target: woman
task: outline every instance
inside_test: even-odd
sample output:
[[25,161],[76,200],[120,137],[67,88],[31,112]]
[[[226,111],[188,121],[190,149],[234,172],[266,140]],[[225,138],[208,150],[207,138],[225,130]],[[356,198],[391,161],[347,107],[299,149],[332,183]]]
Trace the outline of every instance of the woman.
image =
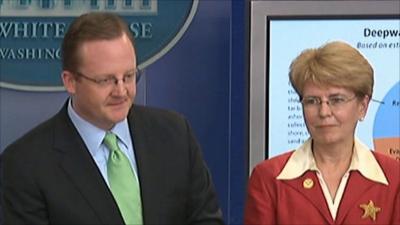
[[373,69],[366,59],[354,48],[344,42],[331,42],[319,48],[305,50],[291,63],[289,76],[291,83],[299,96],[303,107],[303,113],[306,125],[311,137],[305,143],[295,150],[264,161],[255,167],[250,178],[244,218],[244,224],[400,224],[400,163],[389,157],[372,151],[354,136],[357,123],[364,119],[373,92]]

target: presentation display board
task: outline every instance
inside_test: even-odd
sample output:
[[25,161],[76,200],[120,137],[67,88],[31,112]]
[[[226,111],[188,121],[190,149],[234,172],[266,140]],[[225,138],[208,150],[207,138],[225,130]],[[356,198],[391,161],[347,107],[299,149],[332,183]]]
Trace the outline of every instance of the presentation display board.
[[359,50],[367,58],[374,68],[375,76],[375,82],[373,95],[365,120],[359,123],[355,134],[372,149],[382,152],[400,160],[400,71],[399,67],[400,57],[400,9],[399,2],[391,1],[323,1],[319,2],[303,1],[295,3],[261,1],[252,3],[250,79],[250,168],[260,161],[294,149],[303,143],[309,136],[303,119],[302,108],[297,95],[289,82],[289,67],[292,60],[306,48],[316,48],[328,42],[337,40],[347,42]]

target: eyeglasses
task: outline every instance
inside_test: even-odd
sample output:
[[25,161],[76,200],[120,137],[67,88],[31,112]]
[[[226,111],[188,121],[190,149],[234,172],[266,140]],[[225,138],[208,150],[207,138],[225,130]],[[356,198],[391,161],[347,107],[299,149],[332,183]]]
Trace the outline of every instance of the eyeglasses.
[[[92,78],[80,72],[75,72],[76,75],[94,83],[103,88],[108,87],[112,87],[117,85],[120,79],[119,79],[114,76],[110,76],[105,78],[101,78],[95,79],[97,78]],[[134,69],[136,70],[132,72],[124,75],[122,79],[123,84],[131,84],[134,82],[138,82],[141,76],[141,70],[137,69]]]
[[303,98],[300,103],[302,103],[304,108],[311,109],[317,109],[323,104],[321,103],[326,103],[330,108],[331,109],[338,109],[342,107],[347,103],[355,99],[358,96],[349,97],[342,95],[336,95],[328,97],[328,100],[324,101],[319,97],[312,96]]

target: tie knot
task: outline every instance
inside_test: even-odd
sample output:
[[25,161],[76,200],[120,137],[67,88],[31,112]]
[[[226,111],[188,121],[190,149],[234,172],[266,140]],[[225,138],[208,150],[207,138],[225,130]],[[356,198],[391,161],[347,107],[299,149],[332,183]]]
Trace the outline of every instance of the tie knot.
[[117,137],[114,133],[108,132],[107,132],[104,138],[103,142],[107,147],[108,148],[110,149],[108,150],[114,151],[118,151],[119,149],[118,145],[117,144]]

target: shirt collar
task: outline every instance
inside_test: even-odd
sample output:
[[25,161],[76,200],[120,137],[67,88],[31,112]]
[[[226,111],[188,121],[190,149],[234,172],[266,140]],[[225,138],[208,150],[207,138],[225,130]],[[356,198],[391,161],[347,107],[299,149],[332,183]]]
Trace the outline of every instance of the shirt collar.
[[[349,170],[356,170],[360,172],[364,177],[370,180],[387,185],[389,184],[384,174],[382,169],[369,148],[359,140],[356,137],[355,140],[354,149]],[[311,148],[312,139],[310,137],[306,142],[293,152],[280,174],[278,175],[277,179],[282,180],[287,180],[294,179],[299,177],[308,170],[317,170],[315,160]]]
[[126,117],[123,121],[116,123],[114,127],[111,130],[112,133],[116,134],[119,140],[124,144],[126,148],[128,148],[128,144],[130,139],[130,132],[127,120],[127,118]]
[[[88,148],[91,153],[98,150],[103,141],[104,138],[107,131],[103,130],[92,124],[80,116],[75,111],[72,106],[72,100],[70,99],[68,106],[68,114],[78,131]],[[111,130],[125,146],[128,146],[130,135],[128,123],[126,117],[123,121],[117,123]]]

